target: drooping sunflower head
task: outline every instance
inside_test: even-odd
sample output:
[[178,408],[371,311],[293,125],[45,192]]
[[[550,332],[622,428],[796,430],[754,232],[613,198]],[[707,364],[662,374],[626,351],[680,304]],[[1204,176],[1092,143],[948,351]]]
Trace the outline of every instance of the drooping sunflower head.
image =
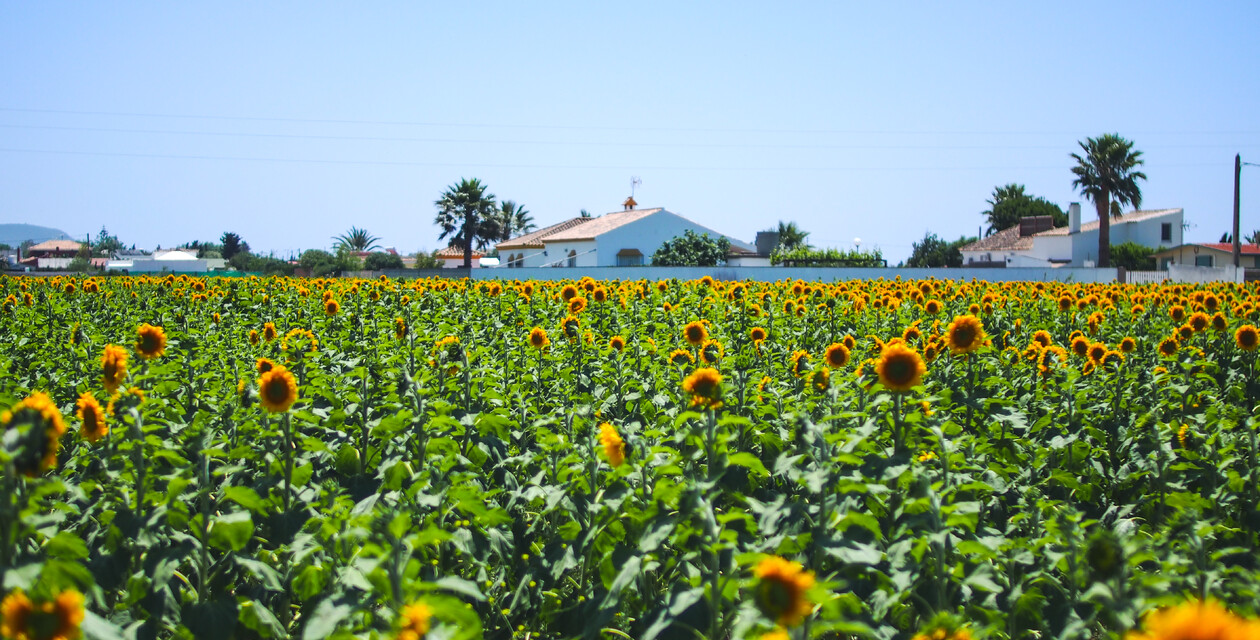
[[162,356],[166,348],[167,338],[163,328],[145,323],[138,328],[136,350],[142,359],[153,359]]
[[1093,343],[1088,346],[1087,356],[1090,361],[1096,364],[1101,364],[1108,350],[1105,344],[1101,343]]
[[813,610],[813,603],[809,600],[808,593],[816,581],[812,573],[804,570],[800,564],[777,557],[768,557],[760,562],[754,572],[757,581],[755,601],[761,612],[781,626],[788,627],[800,624]]
[[273,322],[266,322],[264,325],[262,335],[263,339],[267,342],[272,342],[277,338],[278,332]]
[[683,390],[691,395],[691,405],[709,408],[717,408],[721,406],[721,385],[722,377],[716,369],[706,367],[698,369],[686,378],[683,383]]
[[408,327],[405,319],[401,317],[396,317],[394,321],[394,330],[395,338],[400,341],[404,340],[408,333]]
[[80,435],[91,443],[95,443],[108,434],[109,429],[107,424],[104,410],[93,395],[85,392],[81,394],[76,404],[76,415],[81,422]]
[[625,456],[626,444],[617,431],[610,423],[603,423],[599,425],[599,432],[598,439],[611,466],[615,468],[621,466],[625,460]]
[[538,349],[542,349],[550,344],[549,338],[545,330],[541,327],[534,327],[530,332],[528,339],[530,346]]
[[609,345],[611,349],[619,353],[623,351],[625,347],[625,340],[622,336],[618,335],[612,337],[609,341]]
[[1243,350],[1248,352],[1256,350],[1260,343],[1260,333],[1254,325],[1247,324],[1239,327],[1235,332],[1235,341],[1238,347]]
[[918,353],[903,343],[891,343],[884,348],[876,365],[876,373],[881,384],[890,391],[899,392],[906,392],[921,384],[923,374],[926,372],[926,366]]
[[719,341],[710,339],[705,341],[698,351],[702,361],[708,364],[715,364],[719,362],[724,355],[724,347]]
[[768,332],[764,328],[757,326],[750,329],[749,335],[751,340],[755,343],[759,344],[765,341],[768,336]]
[[848,363],[850,356],[849,349],[842,343],[833,343],[826,349],[824,358],[828,366],[839,369],[843,367]]
[[817,392],[826,392],[830,387],[830,370],[826,367],[822,367],[815,370],[810,376],[810,384]]
[[963,354],[972,352],[983,346],[985,339],[985,333],[980,320],[973,315],[963,315],[955,318],[948,327],[946,333],[946,340],[953,354]]
[[576,296],[568,301],[568,309],[570,314],[579,314],[587,308],[588,302],[587,298],[580,296]]
[[687,343],[693,346],[701,346],[708,338],[708,334],[707,329],[703,323],[699,321],[694,321],[684,326],[683,335]]
[[101,358],[102,370],[102,383],[108,393],[113,394],[121,385],[126,376],[128,355],[125,349],[116,345],[106,345]]
[[682,349],[674,349],[669,355],[669,361],[676,366],[686,366],[694,363],[694,357],[688,350]]
[[803,350],[797,350],[792,353],[790,360],[792,373],[796,376],[802,376],[807,372],[809,365],[810,357],[809,353]]
[[281,413],[287,411],[297,399],[298,391],[296,381],[292,374],[283,366],[277,366],[259,376],[258,384],[259,403],[268,411],[272,413]]
[[561,329],[563,334],[573,341],[579,337],[581,325],[578,319],[571,315],[565,318],[561,323]]
[[1182,604],[1148,613],[1142,620],[1143,631],[1132,631],[1126,636],[1126,640],[1254,640],[1256,628],[1254,621],[1250,622],[1234,614],[1215,601],[1203,601],[1191,600]]
[[5,433],[5,442],[17,442],[16,451],[13,455],[13,464],[17,471],[32,478],[56,466],[60,438],[67,431],[62,415],[50,398],[42,392],[33,392],[26,398],[18,402],[7,411],[0,413],[0,433],[16,429],[16,436]]

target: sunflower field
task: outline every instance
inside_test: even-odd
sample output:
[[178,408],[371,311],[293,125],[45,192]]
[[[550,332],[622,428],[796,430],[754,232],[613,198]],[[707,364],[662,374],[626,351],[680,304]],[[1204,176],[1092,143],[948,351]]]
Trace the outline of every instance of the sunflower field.
[[1259,288],[1252,285],[1134,285],[883,280],[835,282],[354,280],[166,277],[0,277],[0,588],[3,638],[371,638],[874,639],[879,640],[1260,638],[1260,478],[1256,416]]

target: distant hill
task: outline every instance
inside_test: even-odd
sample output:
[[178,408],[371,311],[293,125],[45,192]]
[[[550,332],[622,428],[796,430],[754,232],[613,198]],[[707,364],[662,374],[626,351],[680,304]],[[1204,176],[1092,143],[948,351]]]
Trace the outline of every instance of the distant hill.
[[17,247],[26,240],[30,240],[36,243],[56,239],[74,239],[60,229],[28,224],[0,224],[0,243],[7,244],[13,247]]

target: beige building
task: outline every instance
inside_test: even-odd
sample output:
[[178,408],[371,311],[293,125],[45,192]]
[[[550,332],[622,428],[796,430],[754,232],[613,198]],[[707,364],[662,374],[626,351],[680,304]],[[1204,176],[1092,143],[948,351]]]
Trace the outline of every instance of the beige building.
[[[1160,251],[1154,254],[1157,269],[1166,270],[1170,264],[1210,267],[1218,267],[1233,266],[1233,243],[1188,243]],[[1246,268],[1260,268],[1260,245],[1252,244],[1241,244],[1240,266]]]

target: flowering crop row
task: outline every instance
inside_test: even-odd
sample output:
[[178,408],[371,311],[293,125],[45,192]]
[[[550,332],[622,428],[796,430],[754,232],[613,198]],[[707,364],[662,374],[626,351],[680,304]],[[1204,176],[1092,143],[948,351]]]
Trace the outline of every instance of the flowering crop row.
[[1255,407],[1260,290],[1255,287],[910,281],[733,283],[712,281],[508,282],[193,278],[0,278],[1,343],[0,576],[4,638],[144,637],[463,638],[933,638],[1260,638],[1260,478]]

